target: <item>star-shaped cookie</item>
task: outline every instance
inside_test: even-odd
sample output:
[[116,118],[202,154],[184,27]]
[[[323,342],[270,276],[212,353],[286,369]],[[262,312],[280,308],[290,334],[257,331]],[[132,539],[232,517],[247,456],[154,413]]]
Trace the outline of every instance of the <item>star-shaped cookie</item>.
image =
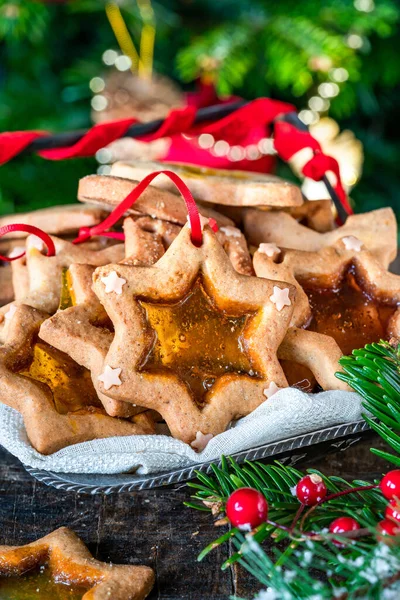
[[345,354],[370,342],[377,341],[381,338],[400,337],[400,277],[387,271],[375,254],[369,251],[362,241],[355,236],[346,236],[316,252],[309,252],[280,248],[280,252],[271,256],[265,251],[262,244],[254,256],[254,266],[258,276],[290,282],[297,290],[294,310],[291,323],[293,327],[305,327],[334,337]]
[[67,590],[76,595],[81,593],[82,600],[144,600],[151,591],[155,579],[153,570],[147,566],[116,565],[99,561],[93,558],[85,545],[72,530],[63,527],[34,542],[21,546],[0,546],[0,571],[1,589],[9,598],[32,593],[42,600],[59,597],[60,591],[63,595]]
[[[126,255],[130,263],[136,265],[152,265],[160,259],[179,233],[182,227],[157,219],[152,219],[148,217],[143,217],[136,220],[129,218],[124,220],[125,243]],[[244,236],[238,228],[229,225],[220,227],[217,233],[217,237],[230,259],[232,264],[237,272],[246,275],[254,275],[251,256]],[[208,223],[208,219],[200,214],[203,224]]]
[[34,448],[44,454],[49,454],[69,445],[93,439],[122,435],[141,435],[154,432],[153,424],[147,415],[137,415],[133,421],[111,418],[105,413],[99,401],[91,380],[89,371],[80,366],[66,355],[38,339],[39,328],[46,315],[31,307],[24,305],[19,305],[5,327],[5,343],[0,349],[0,402],[18,410],[22,415],[29,440]]
[[[107,389],[100,383],[100,390],[112,398],[156,410],[163,416],[173,436],[188,442],[195,440],[197,433],[214,435],[225,430],[230,421],[249,413],[265,400],[263,391],[271,381],[284,388],[287,383],[276,356],[276,351],[284,337],[292,315],[294,295],[292,285],[281,282],[279,288],[288,290],[289,303],[279,310],[271,300],[276,282],[240,275],[233,268],[226,254],[210,228],[205,226],[202,247],[196,247],[191,243],[189,227],[184,227],[169,249],[155,265],[146,267],[112,264],[96,269],[93,288],[115,326],[115,336],[103,364],[113,369],[120,369],[118,376],[121,382]],[[121,294],[108,293],[102,280],[113,272],[126,281]]]
[[96,393],[109,416],[128,418],[144,410],[136,408],[133,404],[115,400],[104,394],[100,389],[101,378],[107,370],[104,366],[104,361],[114,336],[112,325],[103,307],[92,290],[92,278],[95,267],[90,265],[72,264],[68,270],[61,298],[61,310],[51,317],[45,320],[41,326],[39,334],[41,339],[69,356],[80,365],[89,370]]
[[[52,237],[56,250],[56,254],[53,258],[45,255],[42,242],[35,236],[29,236],[26,241],[26,256],[11,263],[14,274],[13,281],[17,301],[51,314],[56,311],[60,301],[61,279],[62,271],[72,263],[91,264],[97,266],[121,260],[124,256],[124,244],[113,245],[100,250],[93,250],[90,245],[82,244],[76,245],[60,238]],[[5,313],[1,310],[0,315]]]
[[327,246],[331,246],[339,240],[348,237],[354,237],[361,241],[366,248],[377,258],[386,269],[397,255],[397,225],[395,216],[391,208],[383,208],[366,213],[349,216],[345,224],[337,229],[323,233],[312,230],[299,223],[290,215],[281,211],[275,211],[265,212],[253,210],[247,210],[244,215],[244,230],[249,243],[257,247],[262,243],[275,243],[278,247],[312,252],[316,252]]

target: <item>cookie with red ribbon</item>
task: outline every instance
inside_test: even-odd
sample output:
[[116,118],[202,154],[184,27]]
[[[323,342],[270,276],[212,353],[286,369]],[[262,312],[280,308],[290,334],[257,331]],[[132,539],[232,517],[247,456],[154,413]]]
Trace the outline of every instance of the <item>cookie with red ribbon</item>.
[[[81,227],[91,227],[102,221],[107,216],[108,211],[104,208],[87,204],[85,205],[73,204],[69,205],[54,206],[25,213],[19,213],[16,220],[16,215],[12,215],[0,217],[0,228],[17,222],[37,227],[50,234],[59,236],[63,236],[77,233]],[[12,231],[4,235],[4,239],[23,238],[28,234],[20,231]]]
[[[56,311],[60,301],[61,283],[62,272],[73,263],[90,264],[97,266],[121,260],[124,256],[124,244],[118,244],[99,250],[94,250],[84,244],[76,245],[60,238],[51,237],[55,247],[55,256],[47,256],[44,249],[44,245],[40,239],[35,236],[29,236],[26,241],[26,256],[12,262],[14,288],[17,301],[51,314]],[[6,310],[0,311],[3,317],[8,308]]]
[[246,211],[243,218],[245,235],[250,245],[258,246],[263,243],[275,244],[280,248],[288,248],[303,251],[316,252],[346,237],[354,237],[361,241],[364,247],[376,256],[386,269],[397,255],[397,222],[392,209],[388,207],[361,214],[349,216],[345,224],[337,229],[323,233],[314,231],[300,223],[294,217],[284,212],[263,212],[252,210]]
[[[152,219],[148,217],[143,217],[138,219],[128,218],[124,220],[125,244],[126,253],[130,263],[135,264],[151,265],[158,261],[169,247],[180,231],[180,226],[156,219]],[[217,237],[231,261],[233,266],[237,272],[246,275],[254,275],[251,256],[244,236],[238,228],[231,226],[221,226],[217,233]],[[200,215],[203,223],[208,223],[208,219]]]
[[62,527],[38,540],[22,546],[0,546],[0,586],[6,597],[24,597],[57,598],[69,593],[75,598],[79,596],[84,600],[103,600],[107,599],[118,600],[145,600],[154,585],[155,578],[153,570],[147,566],[119,565],[95,560],[84,544],[72,530]]
[[214,435],[225,430],[231,420],[248,414],[266,399],[265,391],[273,381],[279,388],[288,385],[275,353],[285,335],[292,316],[294,296],[292,285],[238,274],[234,269],[214,233],[205,225],[201,247],[193,244],[189,227],[184,227],[170,247],[157,263],[148,267],[114,264],[96,269],[94,276],[94,290],[114,325],[115,335],[104,361],[100,390],[112,398],[156,410],[165,420],[173,436],[190,443],[195,441],[199,435]]
[[400,276],[388,272],[381,262],[382,255],[378,250],[376,254],[368,249],[361,239],[352,235],[347,235],[337,240],[332,246],[327,246],[316,252],[310,252],[280,248],[275,243],[262,243],[254,256],[254,267],[258,276],[287,281],[296,287],[296,298],[291,322],[291,326],[304,328],[328,335],[335,339],[343,354],[349,354],[353,349],[362,347],[367,343],[392,338],[400,339]]
[[49,454],[69,445],[95,439],[123,435],[141,435],[154,433],[153,422],[149,415],[141,414],[134,417],[130,420],[109,417],[101,405],[93,385],[89,371],[75,362],[68,356],[38,338],[39,327],[47,316],[36,309],[25,305],[15,306],[13,314],[7,317],[4,335],[4,344],[0,348],[0,402],[12,407],[20,412],[23,418],[28,437],[33,447],[40,453]]
[[[126,213],[137,217],[147,216],[183,226],[187,221],[187,209],[184,199],[177,195],[175,185],[166,175],[165,177],[172,183],[169,190],[159,189],[157,182],[162,176],[160,175],[149,185],[144,189],[133,206],[126,209]],[[89,175],[79,180],[78,199],[83,202],[93,203],[112,208],[116,207],[131,194],[138,185],[140,180],[112,176],[98,175]],[[199,204],[200,211],[204,217],[214,219],[219,227],[233,225],[232,220],[208,206]],[[165,165],[159,164],[160,170],[165,169]],[[147,173],[152,174],[153,170]]]
[[[202,203],[235,206],[300,206],[303,202],[300,189],[295,185],[276,176],[246,171],[215,169],[187,164],[169,163],[167,168],[179,176],[189,188],[194,197]],[[165,163],[137,161],[138,162],[116,162],[112,167],[110,175],[139,181],[154,171],[160,170],[166,167]],[[164,177],[159,177],[153,185],[167,191],[173,191],[171,181]]]

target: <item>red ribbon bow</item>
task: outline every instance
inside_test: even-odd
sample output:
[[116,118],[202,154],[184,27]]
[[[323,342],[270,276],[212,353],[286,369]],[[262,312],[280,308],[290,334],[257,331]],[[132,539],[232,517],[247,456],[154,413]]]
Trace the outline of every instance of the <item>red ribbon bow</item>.
[[293,125],[283,121],[276,121],[275,126],[274,146],[282,160],[288,161],[298,152],[305,148],[310,148],[314,153],[313,157],[303,166],[302,172],[305,176],[317,181],[321,181],[329,170],[334,173],[336,180],[333,187],[343,206],[348,214],[353,214],[352,209],[348,201],[346,193],[341,182],[339,165],[335,158],[325,155],[319,143],[309,132],[301,131]]

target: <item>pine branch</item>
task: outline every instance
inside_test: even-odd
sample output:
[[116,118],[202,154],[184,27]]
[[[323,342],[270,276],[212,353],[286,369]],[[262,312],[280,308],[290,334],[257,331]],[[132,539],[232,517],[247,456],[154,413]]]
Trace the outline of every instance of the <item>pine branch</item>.
[[[254,540],[260,543],[273,537],[275,544],[288,538],[295,539],[303,534],[296,530],[291,536],[286,531],[270,523],[276,522],[280,526],[289,528],[294,519],[299,508],[299,502],[292,492],[304,474],[293,467],[288,467],[278,463],[267,465],[257,462],[246,461],[243,465],[238,465],[230,456],[227,460],[224,456],[221,461],[221,467],[212,464],[213,477],[197,471],[198,482],[189,482],[188,486],[194,490],[193,501],[184,504],[191,508],[210,511],[219,520],[229,495],[235,490],[244,487],[252,487],[264,494],[270,507],[269,514],[269,523],[262,524],[253,532]],[[386,503],[379,490],[372,489],[358,493],[335,498],[318,507],[318,511],[311,512],[304,525],[304,531],[308,532],[326,527],[338,516],[349,516],[357,520],[363,528],[372,528],[382,518]],[[315,473],[322,477],[328,489],[328,495],[336,494],[353,487],[367,486],[368,482],[355,480],[351,484],[340,477],[326,477],[317,470],[309,469],[307,473]],[[239,535],[239,531],[233,528],[209,544],[199,555],[198,560],[201,560],[214,549],[229,540]],[[234,553],[222,566],[223,570],[240,559],[240,554]]]
[[[222,566],[223,570],[238,561],[268,589],[257,596],[257,600],[304,600],[314,597],[322,599],[335,597],[344,600],[355,598],[371,599],[400,596],[400,547],[392,537],[392,544],[384,544],[377,531],[377,523],[383,516],[387,503],[378,487],[363,481],[348,482],[339,477],[327,477],[312,468],[307,471],[322,476],[329,493],[322,503],[307,509],[299,509],[299,502],[292,492],[303,473],[293,468],[277,463],[270,465],[246,462],[240,466],[232,459],[223,457],[220,466],[212,465],[213,476],[198,473],[199,483],[188,483],[194,491],[193,501],[186,504],[192,508],[211,510],[214,516],[220,517],[229,495],[236,489],[246,486],[252,487],[263,493],[269,504],[268,520],[246,536],[236,528],[232,528],[204,549],[197,560],[201,560],[213,549],[229,540],[235,552]],[[393,346],[382,341],[354,351],[352,356],[341,358],[342,371],[336,376],[346,382],[364,398],[363,405],[368,412],[364,417],[371,426],[396,451],[397,455],[375,450],[371,451],[400,465],[400,345]],[[329,534],[327,527],[338,516],[348,516],[357,520],[362,529],[342,536]],[[262,548],[261,544],[269,538],[274,540],[272,559]],[[277,542],[286,543],[286,549],[278,548]]]
[[370,450],[375,454],[382,457],[398,466],[400,461],[400,344],[394,346],[383,340],[378,343],[368,344],[362,349],[354,350],[351,356],[341,357],[340,362],[344,372],[339,372],[335,375],[346,383],[362,396],[364,400],[363,405],[368,412],[362,416],[372,428],[395,450],[396,454],[389,453],[374,449]]

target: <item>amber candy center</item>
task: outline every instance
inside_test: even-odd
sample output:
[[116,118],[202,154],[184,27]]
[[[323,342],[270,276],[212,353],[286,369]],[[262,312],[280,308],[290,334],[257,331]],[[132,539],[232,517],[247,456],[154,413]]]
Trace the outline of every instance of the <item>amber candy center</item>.
[[48,567],[41,567],[40,569],[31,571],[22,576],[0,576],[0,600],[81,600],[86,591],[90,588],[87,586],[76,585],[59,581],[55,581]]
[[100,408],[100,404],[91,379],[90,372],[75,362],[67,355],[42,341],[37,341],[34,345],[32,352],[32,359],[29,365],[19,370],[20,374],[47,385],[52,390],[56,411],[62,415],[84,409],[89,410]]
[[198,279],[188,294],[177,303],[169,304],[157,304],[140,301],[146,312],[148,322],[155,334],[154,344],[141,367],[141,371],[152,372],[172,371],[188,386],[196,400],[200,402],[213,385],[218,377],[228,373],[245,374],[252,376],[257,376],[243,348],[242,338],[246,324],[251,315],[231,315],[216,308],[207,293],[200,279]]
[[75,295],[73,288],[70,272],[68,268],[63,268],[62,273],[61,287],[61,291],[59,307],[60,310],[64,310],[70,307],[75,306],[76,302]]
[[374,299],[358,284],[354,268],[350,268],[346,273],[338,289],[318,289],[304,282],[302,284],[310,303],[312,314],[312,319],[307,329],[334,337],[344,355],[350,354],[353,349],[360,348],[366,344],[388,338],[387,331],[389,321],[396,310],[397,306],[385,304]]

